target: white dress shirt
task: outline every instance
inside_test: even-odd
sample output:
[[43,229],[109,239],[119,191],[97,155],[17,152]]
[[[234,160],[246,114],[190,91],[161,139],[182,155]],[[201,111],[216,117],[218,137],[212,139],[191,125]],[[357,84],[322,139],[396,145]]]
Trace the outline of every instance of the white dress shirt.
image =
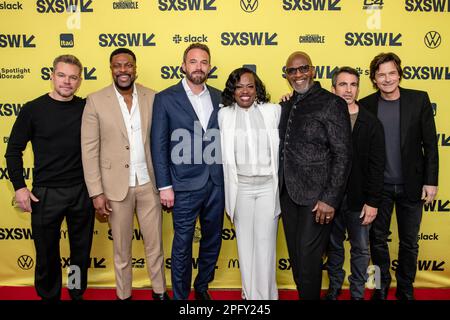
[[203,91],[197,95],[193,93],[188,85],[185,77],[182,81],[183,88],[186,92],[188,97],[201,124],[204,130],[206,131],[208,125],[209,119],[213,111],[213,106],[210,94],[205,84]]
[[251,176],[268,176],[272,175],[272,171],[270,157],[270,144],[267,129],[265,126],[264,120],[258,105],[254,103],[253,105],[246,109],[236,105],[237,114],[236,115],[235,151],[236,166],[238,175]]
[[140,113],[138,97],[136,86],[133,86],[132,101],[132,106],[130,112],[124,98],[118,91],[114,85],[114,87],[118,100],[127,132],[130,146],[129,186],[134,187],[136,184],[141,185],[148,183],[150,181],[142,138]]

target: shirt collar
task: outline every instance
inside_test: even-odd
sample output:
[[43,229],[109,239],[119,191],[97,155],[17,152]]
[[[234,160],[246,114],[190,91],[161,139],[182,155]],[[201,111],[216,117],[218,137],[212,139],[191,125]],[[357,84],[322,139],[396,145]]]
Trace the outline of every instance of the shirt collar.
[[[186,78],[183,78],[182,80],[182,84],[184,89],[186,92],[188,96],[195,96],[195,95],[192,91],[188,84]],[[204,84],[203,83],[203,88],[202,92],[197,95],[200,96],[201,96],[209,92],[206,85]]]

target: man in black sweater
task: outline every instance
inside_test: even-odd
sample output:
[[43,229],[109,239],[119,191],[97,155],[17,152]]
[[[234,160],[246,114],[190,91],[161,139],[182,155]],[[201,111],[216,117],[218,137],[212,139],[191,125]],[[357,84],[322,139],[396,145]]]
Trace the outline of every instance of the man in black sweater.
[[376,92],[360,100],[361,105],[376,116],[382,122],[386,138],[386,163],[384,171],[384,184],[381,204],[378,211],[378,215],[371,227],[370,234],[370,247],[372,262],[380,268],[381,287],[375,290],[372,299],[377,300],[386,300],[391,281],[390,268],[390,256],[388,242],[392,212],[395,204],[399,240],[398,263],[395,274],[397,282],[396,297],[401,300],[414,300],[413,283],[416,275],[418,254],[418,238],[422,216],[423,203],[432,203],[437,193],[439,162],[436,129],[431,105],[427,92],[403,88],[399,86],[402,76],[401,60],[395,53],[382,53],[373,58],[370,65],[370,77]]
[[[61,224],[65,216],[69,235],[70,249],[70,269],[69,294],[73,300],[80,300],[87,286],[87,278],[94,221],[94,210],[84,182],[81,154],[80,134],[81,128],[81,121],[85,100],[74,95],[81,83],[81,75],[82,65],[76,57],[71,55],[63,55],[56,58],[53,63],[52,83],[54,87],[53,91],[25,104],[18,116],[12,130],[5,155],[10,179],[15,190],[16,202],[24,212],[30,212],[33,237],[36,251],[35,286],[38,295],[44,300],[60,300],[62,277],[59,248]],[[29,190],[24,182],[22,153],[31,140],[34,156],[33,190]]]
[[369,249],[369,231],[372,222],[375,218],[380,204],[383,187],[383,177],[385,161],[385,152],[384,131],[381,123],[377,118],[364,108],[360,108],[357,99],[360,77],[358,71],[350,67],[343,67],[334,72],[332,79],[332,92],[346,100],[352,126],[352,166],[346,189],[345,195],[333,222],[327,253],[328,257],[327,268],[330,284],[325,300],[336,300],[341,290],[345,275],[343,268],[345,256],[344,244],[345,236],[347,231],[351,247],[350,251],[351,257],[350,263],[351,269],[351,274],[348,278],[350,283],[351,300],[363,300],[368,267],[370,258]]

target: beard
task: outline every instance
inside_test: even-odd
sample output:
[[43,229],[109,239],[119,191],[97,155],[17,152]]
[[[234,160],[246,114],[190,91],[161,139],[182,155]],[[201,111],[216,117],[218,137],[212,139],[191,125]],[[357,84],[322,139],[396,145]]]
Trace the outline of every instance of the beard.
[[205,82],[207,78],[207,75],[201,71],[197,71],[190,73],[186,73],[186,78],[192,82],[193,83],[197,85],[201,84]]
[[118,79],[121,76],[113,77],[114,81],[116,87],[121,90],[126,91],[132,88],[134,84],[137,77],[132,78],[134,77],[133,76],[126,74],[129,76],[130,76],[130,82],[129,84],[125,86],[121,85]]

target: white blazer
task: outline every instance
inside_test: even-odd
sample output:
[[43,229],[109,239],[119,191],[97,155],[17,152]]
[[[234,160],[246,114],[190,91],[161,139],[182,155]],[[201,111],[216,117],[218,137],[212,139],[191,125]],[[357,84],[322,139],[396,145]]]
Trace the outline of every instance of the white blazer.
[[[236,103],[231,106],[221,108],[218,114],[218,118],[221,140],[222,158],[224,175],[225,197],[225,209],[232,222],[234,215],[237,198],[238,186],[238,181],[235,157],[235,136],[237,107]],[[264,121],[265,126],[268,131],[271,159],[271,164],[274,188],[274,206],[272,209],[274,218],[280,214],[278,179],[279,155],[279,135],[278,128],[281,112],[281,106],[277,104],[266,103],[264,104],[258,104]]]

